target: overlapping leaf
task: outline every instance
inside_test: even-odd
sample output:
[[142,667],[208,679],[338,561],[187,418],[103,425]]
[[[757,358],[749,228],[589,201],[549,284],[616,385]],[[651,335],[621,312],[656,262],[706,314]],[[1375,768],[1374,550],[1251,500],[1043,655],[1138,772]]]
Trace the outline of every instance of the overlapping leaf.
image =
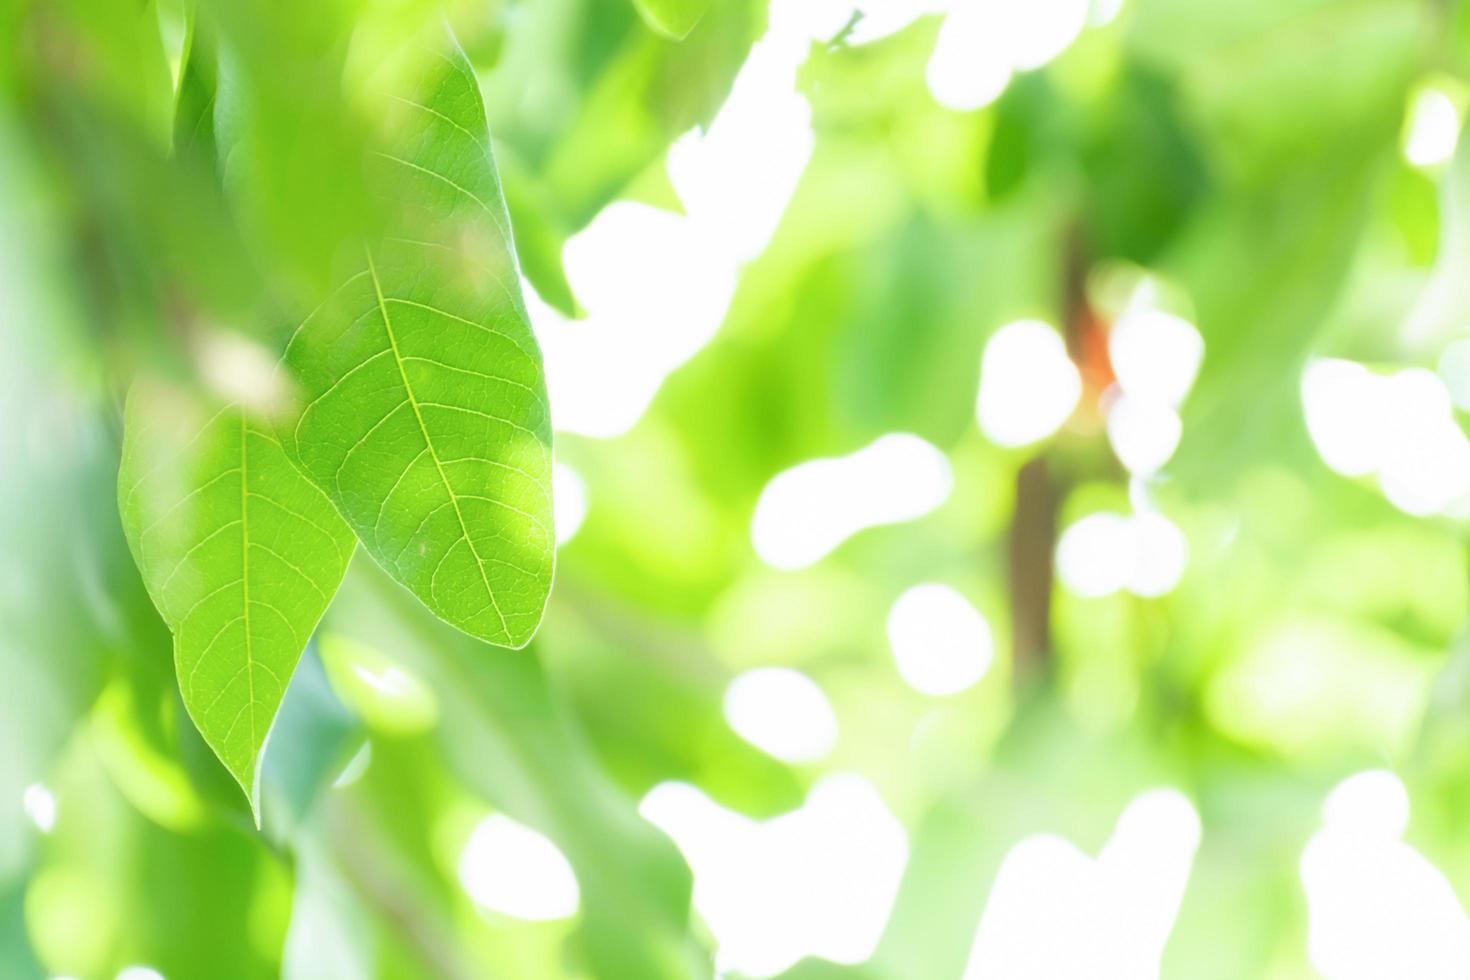
[[200,400],[145,381],[135,385],[127,406],[118,492],[124,529],[150,595],[173,633],[176,666],[184,702],[201,734],[246,791],[258,813],[257,761],[299,656],[343,576],[353,547],[352,535],[323,495],[293,467],[273,434],[236,405],[205,407]]
[[287,347],[285,361],[303,392],[298,412],[282,430],[285,443],[302,468],[333,502],[372,556],[441,618],[472,635],[499,645],[522,647],[539,624],[550,587],[554,549],[551,527],[549,417],[541,360],[522,304],[507,220],[477,82],[457,48],[451,55],[428,54],[424,84],[389,98],[397,118],[391,136],[371,160],[370,183],[385,203],[387,231],[365,250],[360,264],[300,327]]

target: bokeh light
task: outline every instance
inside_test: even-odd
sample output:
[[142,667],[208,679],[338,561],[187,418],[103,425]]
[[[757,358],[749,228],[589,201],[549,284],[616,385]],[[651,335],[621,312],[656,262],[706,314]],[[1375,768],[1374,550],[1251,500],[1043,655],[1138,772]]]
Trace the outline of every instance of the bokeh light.
[[796,763],[813,762],[826,756],[835,745],[838,735],[837,719],[825,694],[809,677],[794,669],[778,667],[752,669],[737,676],[726,689],[723,702],[725,717],[736,733],[756,747],[780,760]]
[[1404,786],[1394,774],[1380,769],[1351,775],[1332,790],[1323,808],[1323,827],[1314,834],[1301,855],[1300,872],[1309,911],[1308,946],[1313,967],[1332,980],[1358,980],[1395,975],[1435,978],[1462,976],[1470,966],[1470,923],[1452,887],[1442,872],[1401,839],[1409,820],[1409,802]]
[[778,569],[794,570],[816,563],[850,537],[867,528],[912,520],[934,510],[947,499],[954,481],[947,458],[933,446],[911,433],[888,434],[847,456],[808,461],[776,475],[761,492],[751,523],[751,539],[756,552],[765,562]]
[[1107,512],[1098,512],[1082,518],[1063,531],[1056,550],[1056,565],[1061,582],[1071,591],[1085,598],[1101,598],[1125,589],[1142,597],[1157,597],[1166,594],[1176,586],[1185,572],[1188,561],[1188,543],[1182,532],[1167,518],[1157,512],[1144,512],[1130,516]]
[[1202,833],[1199,817],[1191,803],[1176,790],[1152,790],[1131,800],[1095,860],[1062,837],[1040,834],[1022,839],[1007,852],[988,898],[965,974],[966,980],[994,977],[1018,978],[1091,977],[1119,980],[1158,975],[1162,952],[1182,900]]
[[909,686],[921,693],[934,696],[946,696],[964,691],[979,681],[989,669],[993,656],[993,639],[988,623],[966,598],[950,586],[939,583],[925,583],[908,588],[893,603],[887,617],[888,637],[899,674]]
[[1081,394],[1081,379],[1076,367],[1069,358],[1063,340],[1053,327],[1038,320],[1021,320],[999,327],[986,343],[981,368],[977,413],[981,429],[992,442],[1005,447],[1018,447],[1044,439],[1058,430],[1071,414]]
[[543,835],[499,813],[487,816],[474,827],[460,854],[456,869],[462,886],[477,905],[491,911],[526,921],[545,921],[566,918],[576,914],[579,902],[579,887],[573,870],[560,850]]
[[1447,162],[1454,152],[1461,124],[1459,110],[1450,95],[1437,88],[1425,88],[1415,97],[1410,113],[1404,149],[1405,158],[1412,164],[1419,167],[1431,167]]
[[553,489],[554,523],[557,542],[559,546],[569,542],[578,532],[586,515],[588,507],[588,494],[586,482],[578,471],[568,464],[557,461],[553,468]]
[[1323,359],[1310,363],[1302,376],[1301,389],[1308,429],[1324,463],[1344,476],[1377,475],[1380,487],[1390,502],[1407,513],[1420,516],[1452,512],[1462,508],[1470,492],[1470,444],[1456,420],[1450,393],[1440,376],[1424,368],[1407,368],[1383,376],[1349,360]]
[[22,805],[27,816],[36,827],[44,833],[50,832],[55,824],[57,813],[57,803],[54,795],[44,784],[36,783],[26,787],[22,796]]
[[772,977],[809,955],[844,964],[860,964],[872,955],[892,908],[909,853],[905,831],[867,780],[852,773],[835,773],[817,782],[800,808],[765,821],[753,821],[716,804],[694,786],[670,783],[654,787],[640,804],[640,813],[676,840],[694,870],[694,905],[715,935],[717,969],[757,977]]

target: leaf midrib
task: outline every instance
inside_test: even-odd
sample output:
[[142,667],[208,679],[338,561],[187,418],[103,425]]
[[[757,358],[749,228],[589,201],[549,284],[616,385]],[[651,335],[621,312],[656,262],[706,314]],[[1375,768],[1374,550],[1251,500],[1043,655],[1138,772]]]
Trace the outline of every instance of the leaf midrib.
[[248,495],[248,434],[245,414],[242,410],[240,414],[240,454],[242,561],[243,621],[245,637],[245,649],[248,704],[246,710],[250,717],[251,746],[256,745],[256,705],[253,683],[255,666],[253,655],[250,617],[249,554]]
[[449,498],[460,526],[462,536],[476,563],[488,600],[500,623],[501,632],[509,639],[510,635],[507,621],[497,602],[494,591],[489,584],[482,559],[470,535],[455,492],[449,482],[429,434],[416,397],[413,392],[396,339],[379,278],[370,250],[365,250],[369,272],[395,364],[399,372],[408,402],[413,412],[429,455]]

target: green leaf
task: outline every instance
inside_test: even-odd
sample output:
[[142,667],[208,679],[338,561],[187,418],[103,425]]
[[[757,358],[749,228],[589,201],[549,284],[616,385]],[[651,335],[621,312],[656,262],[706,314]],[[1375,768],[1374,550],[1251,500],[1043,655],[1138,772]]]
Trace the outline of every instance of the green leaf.
[[550,588],[554,555],[550,489],[551,437],[542,363],[522,302],[506,214],[477,81],[458,49],[449,58],[434,53],[422,88],[389,98],[399,117],[394,137],[373,158],[372,187],[389,204],[384,233],[325,303],[303,322],[284,355],[302,391],[300,412],[282,429],[288,449],[346,519],[373,558],[443,619],[469,634],[501,646],[522,647],[538,628]]
[[125,436],[119,478],[119,500],[124,529],[149,593],[174,636],[175,662],[184,703],[200,733],[246,792],[259,820],[258,760],[299,657],[342,578],[353,548],[352,535],[320,492],[293,467],[271,431],[236,405],[206,406],[201,399],[143,380],[134,384],[125,412]]
[[181,155],[195,154],[213,166],[217,152],[214,114],[219,80],[218,75],[219,68],[209,33],[191,16],[176,97],[173,130],[174,151]]
[[683,40],[698,23],[709,7],[709,0],[634,0],[635,6],[645,21],[651,27],[674,40]]

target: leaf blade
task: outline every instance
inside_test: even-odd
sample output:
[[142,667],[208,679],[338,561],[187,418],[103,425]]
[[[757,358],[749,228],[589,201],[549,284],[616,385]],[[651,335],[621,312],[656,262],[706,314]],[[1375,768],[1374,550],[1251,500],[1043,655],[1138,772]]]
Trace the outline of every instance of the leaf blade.
[[127,538],[149,593],[174,637],[175,666],[184,703],[198,730],[244,790],[259,818],[258,762],[298,658],[345,573],[354,543],[350,532],[321,493],[294,468],[273,433],[233,403],[215,408],[212,414],[197,400],[140,380],[128,395],[118,501]]
[[304,392],[303,405],[282,433],[293,456],[335,505],[377,562],[441,618],[465,632],[500,646],[523,647],[538,628],[550,587],[555,550],[551,526],[549,413],[542,364],[516,284],[515,256],[477,83],[457,49],[454,57],[439,56],[423,90],[388,97],[400,113],[397,137],[372,157],[374,184],[389,205],[385,233],[365,250],[362,262],[298,329],[284,358]]

